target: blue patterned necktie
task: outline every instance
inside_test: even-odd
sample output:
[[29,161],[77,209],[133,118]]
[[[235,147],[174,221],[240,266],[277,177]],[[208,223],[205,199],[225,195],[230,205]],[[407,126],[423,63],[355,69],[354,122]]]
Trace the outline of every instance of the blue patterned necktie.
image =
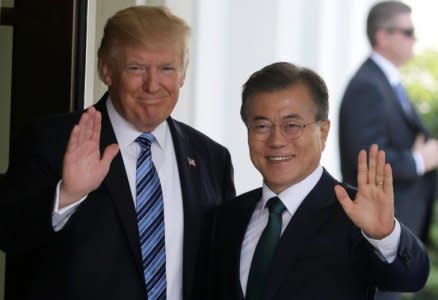
[[266,204],[269,209],[269,219],[267,224],[263,231],[255,249],[251,264],[249,273],[245,299],[248,300],[255,300],[262,299],[266,282],[269,267],[271,263],[274,252],[280,239],[282,224],[282,214],[286,208],[282,202],[278,197],[270,198]]
[[136,204],[137,220],[142,257],[145,282],[148,296],[148,300],[166,299],[166,263],[164,220],[162,191],[158,174],[152,161],[151,149],[151,145],[155,138],[151,133],[146,132],[139,136],[136,140],[141,149],[137,162],[136,171]]

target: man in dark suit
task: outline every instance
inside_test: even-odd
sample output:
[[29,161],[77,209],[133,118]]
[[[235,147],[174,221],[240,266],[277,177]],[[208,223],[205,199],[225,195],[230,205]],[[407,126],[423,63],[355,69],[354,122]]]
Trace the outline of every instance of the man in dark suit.
[[429,271],[429,261],[427,253],[420,241],[401,223],[394,218],[391,165],[385,163],[385,153],[375,145],[370,148],[368,158],[364,149],[359,153],[358,192],[340,184],[320,165],[321,154],[324,149],[330,126],[328,118],[328,93],[324,81],[313,71],[286,63],[275,63],[255,72],[243,86],[241,116],[248,129],[248,141],[251,160],[263,176],[263,187],[250,191],[220,206],[217,210],[210,260],[209,299],[240,299],[255,300],[318,299],[331,300],[372,299],[376,287],[392,290],[412,291],[420,289],[425,284]]
[[[436,169],[438,165],[438,141],[430,137],[416,110],[410,102],[402,85],[399,68],[411,58],[415,39],[410,7],[398,1],[383,1],[372,7],[367,17],[367,33],[372,49],[372,54],[362,65],[347,86],[341,105],[339,119],[339,139],[341,168],[344,182],[356,187],[356,153],[361,149],[377,144],[386,152],[388,162],[393,166],[396,217],[401,221],[427,244],[436,190]],[[394,297],[389,299],[399,299]]]
[[185,22],[163,7],[136,6],[119,11],[108,20],[98,54],[100,75],[109,90],[96,105],[83,112],[51,117],[29,128],[14,147],[10,164],[2,190],[1,208],[0,247],[7,252],[8,274],[6,292],[7,299],[106,299],[152,300],[157,299],[202,299],[199,281],[205,267],[204,243],[208,240],[211,227],[211,208],[235,196],[230,155],[226,149],[194,129],[171,118],[184,78],[188,60],[187,41],[190,29]]
[[412,56],[412,48],[415,40],[410,8],[404,4],[396,1],[380,2],[370,10],[367,25],[368,36],[373,50],[372,55],[362,65],[347,86],[340,109],[339,136],[342,175],[345,182],[356,186],[356,169],[355,156],[358,150],[375,143],[386,152],[388,161],[393,167],[395,196],[396,200],[395,204],[397,217],[426,242],[428,228],[436,186],[436,169],[438,165],[438,143],[436,139],[428,138],[428,134],[415,109],[404,95],[399,97],[398,93],[402,90],[399,68]]

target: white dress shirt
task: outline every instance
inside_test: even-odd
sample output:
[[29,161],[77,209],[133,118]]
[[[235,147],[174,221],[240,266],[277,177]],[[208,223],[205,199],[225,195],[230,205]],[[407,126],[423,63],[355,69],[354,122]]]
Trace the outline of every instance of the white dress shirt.
[[[151,144],[152,160],[157,170],[162,189],[164,209],[165,237],[166,265],[167,299],[182,300],[182,270],[183,248],[183,212],[182,193],[174,146],[169,127],[167,122],[163,122],[151,132],[155,136],[156,140]],[[136,162],[141,150],[135,139],[142,134],[123,118],[115,109],[109,97],[106,104],[109,117],[119,146],[134,202],[136,201]],[[58,211],[59,201],[59,189],[60,183],[58,183],[55,205],[52,217],[52,222],[53,228],[57,231],[61,230],[70,217],[72,216],[82,201],[86,201],[86,197],[75,203]]]
[[[401,83],[401,76],[398,68],[388,60],[377,52],[373,51],[371,55],[371,59],[375,62],[382,71],[392,87],[394,87]],[[424,162],[422,156],[416,152],[412,152],[413,157],[415,161],[417,174],[420,176],[424,175],[425,171]]]
[[[242,245],[240,259],[240,280],[243,293],[246,294],[246,289],[249,272],[256,246],[261,235],[268,222],[269,216],[269,210],[266,206],[269,199],[276,196],[281,199],[286,208],[282,215],[282,223],[281,234],[282,234],[298,208],[302,202],[319,181],[323,173],[323,168],[319,165],[310,175],[301,181],[282,192],[278,195],[271,191],[269,187],[263,184],[261,201],[258,201],[252,215],[247,228]],[[396,219],[394,231],[388,236],[381,240],[375,240],[364,236],[373,246],[376,250],[380,258],[390,263],[395,259],[400,239],[401,231],[400,225]]]

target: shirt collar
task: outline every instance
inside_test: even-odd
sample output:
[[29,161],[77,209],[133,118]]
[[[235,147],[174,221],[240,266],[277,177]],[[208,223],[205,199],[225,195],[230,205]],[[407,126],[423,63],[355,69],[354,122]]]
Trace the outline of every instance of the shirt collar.
[[[128,146],[135,141],[136,138],[142,134],[142,132],[138,130],[133,126],[118,113],[115,108],[109,95],[106,104],[106,108],[118,142],[120,149],[124,149]],[[167,145],[170,134],[170,130],[166,120],[160,124],[151,132],[155,136],[156,142],[160,149],[164,149]]]
[[285,206],[289,213],[293,215],[299,206],[305,198],[316,185],[320,179],[323,173],[323,169],[321,165],[317,165],[319,166],[308,176],[301,181],[291,186],[279,194],[275,194],[265,183],[263,183],[262,194],[263,207],[262,212],[267,204],[267,201],[273,197],[279,197]]
[[373,51],[371,57],[372,60],[378,65],[385,75],[389,82],[390,82],[391,86],[395,86],[401,82],[401,76],[399,71],[397,67],[388,60],[381,55],[375,51]]

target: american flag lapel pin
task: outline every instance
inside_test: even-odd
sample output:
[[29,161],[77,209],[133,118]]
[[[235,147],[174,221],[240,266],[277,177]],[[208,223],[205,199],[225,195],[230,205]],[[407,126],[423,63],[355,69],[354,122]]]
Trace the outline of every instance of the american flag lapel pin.
[[193,158],[187,157],[187,161],[189,166],[194,167],[196,167],[196,162]]

